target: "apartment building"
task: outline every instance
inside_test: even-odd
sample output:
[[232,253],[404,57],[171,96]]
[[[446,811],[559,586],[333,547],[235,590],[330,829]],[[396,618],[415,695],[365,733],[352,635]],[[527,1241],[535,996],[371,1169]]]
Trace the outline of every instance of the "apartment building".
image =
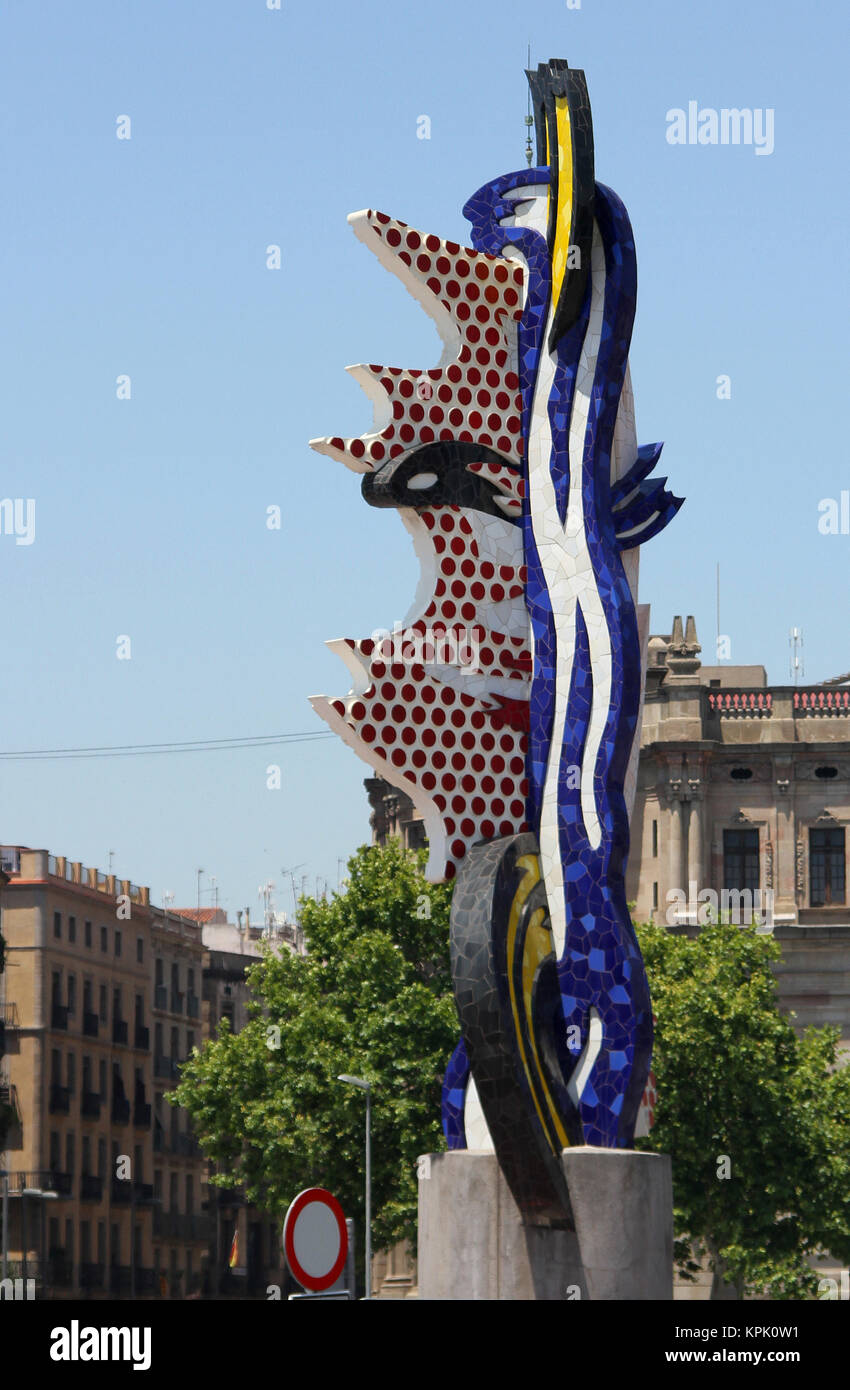
[[[248,1203],[241,1189],[209,1186],[209,1271],[203,1290],[206,1296],[225,1298],[266,1298],[269,1286],[290,1287],[283,1265],[280,1225],[266,1213]],[[215,1037],[224,1018],[236,1034],[248,1023],[250,994],[245,972],[260,959],[260,942],[266,939],[280,949],[301,949],[294,924],[285,922],[263,927],[254,926],[240,911],[237,924],[230,923],[223,909],[185,910],[184,916],[200,925],[204,944],[202,1015],[204,1036]],[[236,1258],[233,1267],[229,1261],[236,1237]]]
[[185,1058],[197,1036],[202,948],[198,928],[151,906],[148,889],[42,850],[6,845],[0,849],[0,868],[8,878],[3,890],[3,933],[6,944],[5,972],[0,977],[0,1017],[3,1021],[5,1055],[0,1063],[0,1091],[12,1111],[0,1160],[8,1190],[9,1223],[3,1239],[9,1273],[36,1278],[41,1294],[51,1297],[120,1297],[183,1296],[200,1283],[204,1165],[179,1112],[164,1105],[163,1093],[175,1084],[177,1063]]
[[204,949],[199,925],[178,913],[153,909],[151,915],[153,979],[152,1007],[153,1029],[153,1133],[154,1197],[153,1224],[154,1266],[159,1272],[161,1294],[176,1298],[198,1295],[205,1283],[211,1221],[207,1208],[206,1165],[188,1123],[186,1112],[168,1103],[165,1096],[177,1083],[179,1066],[202,1041],[201,996]]

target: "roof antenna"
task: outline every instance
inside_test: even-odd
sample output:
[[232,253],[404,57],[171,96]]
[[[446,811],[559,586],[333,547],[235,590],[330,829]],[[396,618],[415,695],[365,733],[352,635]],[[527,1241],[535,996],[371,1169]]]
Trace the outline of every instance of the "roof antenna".
[[[531,90],[529,85],[528,93],[527,110],[527,114],[525,118],[525,124],[527,128],[526,151],[526,158],[528,167],[531,167],[533,162],[533,149],[532,144],[531,131],[534,121],[531,110]],[[531,70],[531,45],[529,41],[528,48],[528,69]]]

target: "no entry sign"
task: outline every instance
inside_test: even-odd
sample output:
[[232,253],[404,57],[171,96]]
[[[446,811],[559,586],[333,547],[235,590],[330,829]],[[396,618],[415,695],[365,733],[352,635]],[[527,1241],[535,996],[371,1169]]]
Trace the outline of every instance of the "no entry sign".
[[345,1264],[348,1248],[348,1235],[343,1212],[337,1199],[325,1189],[315,1187],[302,1191],[292,1202],[285,1217],[283,1231],[283,1247],[288,1266],[296,1280],[307,1290],[318,1292],[328,1289],[340,1276]]

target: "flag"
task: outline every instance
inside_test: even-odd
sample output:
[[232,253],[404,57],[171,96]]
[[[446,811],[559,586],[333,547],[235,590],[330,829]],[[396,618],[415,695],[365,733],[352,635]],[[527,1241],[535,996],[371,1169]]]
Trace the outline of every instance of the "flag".
[[235,1228],[230,1251],[229,1260],[229,1266],[231,1269],[237,1266],[239,1261],[238,1223]]

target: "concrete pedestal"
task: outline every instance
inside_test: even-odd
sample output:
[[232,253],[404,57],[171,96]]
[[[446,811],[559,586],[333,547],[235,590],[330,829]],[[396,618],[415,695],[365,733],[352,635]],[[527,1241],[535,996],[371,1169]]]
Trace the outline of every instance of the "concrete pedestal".
[[672,1164],[668,1155],[585,1147],[563,1150],[562,1162],[571,1198],[588,1295],[591,1300],[673,1300],[673,1215]]
[[420,1158],[418,1268],[419,1297],[428,1300],[562,1301],[581,1299],[672,1299],[672,1189],[670,1160],[666,1156],[591,1148],[565,1150],[563,1159],[577,1230],[524,1225],[493,1152],[458,1151]]
[[493,1152],[457,1151],[425,1156],[419,1160],[418,1247],[417,1269],[420,1298],[432,1300],[549,1300],[586,1297],[575,1231],[525,1226]]

